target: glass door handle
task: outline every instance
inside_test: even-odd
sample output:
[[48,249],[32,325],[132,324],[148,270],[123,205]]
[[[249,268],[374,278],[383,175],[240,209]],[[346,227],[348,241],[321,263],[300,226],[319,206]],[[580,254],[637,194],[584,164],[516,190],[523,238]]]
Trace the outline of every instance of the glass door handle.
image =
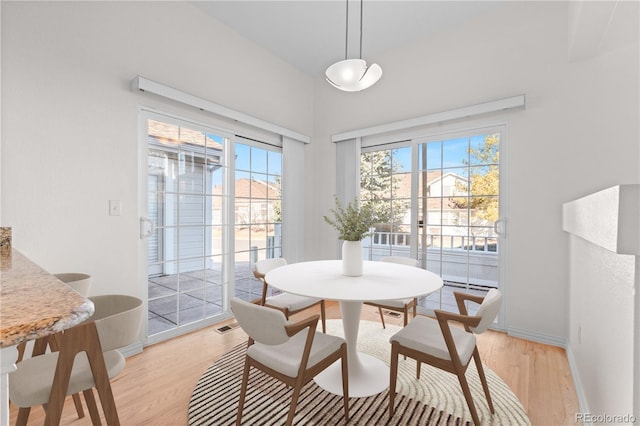
[[498,218],[494,223],[494,231],[498,236],[505,237],[506,235],[506,219],[502,218]]
[[140,217],[140,239],[148,238],[149,237],[155,233],[156,227],[155,223],[150,219],[146,217]]

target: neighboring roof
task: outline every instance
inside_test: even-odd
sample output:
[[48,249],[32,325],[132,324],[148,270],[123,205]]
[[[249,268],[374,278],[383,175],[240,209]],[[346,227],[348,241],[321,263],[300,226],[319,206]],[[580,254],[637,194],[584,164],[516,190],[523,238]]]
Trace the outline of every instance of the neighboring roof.
[[235,198],[244,198],[265,199],[267,198],[272,200],[281,198],[278,189],[275,185],[259,180],[252,180],[245,178],[235,180]]
[[[251,180],[247,178],[240,178],[235,181],[235,192],[236,202],[242,198],[265,199],[276,200],[280,198],[280,193],[277,186],[264,181],[256,180]],[[222,192],[222,186],[217,186],[213,188],[213,195],[220,195]]]
[[148,122],[148,136],[152,137],[158,142],[164,145],[171,145],[178,146],[180,143],[194,146],[205,147],[205,142],[208,149],[223,150],[223,145],[212,139],[207,135],[200,131],[187,128],[150,119]]

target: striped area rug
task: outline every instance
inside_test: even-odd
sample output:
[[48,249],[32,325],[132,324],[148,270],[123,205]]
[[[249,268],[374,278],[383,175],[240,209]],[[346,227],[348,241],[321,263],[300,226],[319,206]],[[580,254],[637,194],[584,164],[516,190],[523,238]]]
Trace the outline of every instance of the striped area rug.
[[[472,425],[471,418],[456,376],[423,364],[421,381],[415,380],[415,362],[409,359],[404,360],[400,356],[395,415],[391,419],[388,415],[388,392],[365,398],[350,398],[350,425]],[[194,390],[189,404],[188,419],[190,426],[203,425],[235,425],[246,343],[233,348],[204,372]],[[243,425],[281,425],[285,423],[290,404],[291,390],[280,382],[252,368],[247,398],[243,412]],[[475,403],[483,425],[530,425],[529,420],[521,404],[505,383],[494,373],[485,366],[485,371],[494,402],[495,414],[490,413],[473,363],[467,373]],[[326,392],[312,381],[304,387],[299,400],[294,423],[298,425],[345,425],[342,397]],[[388,325],[386,330],[381,329],[380,323],[361,321],[358,349],[389,362],[388,338],[400,328]],[[331,319],[327,324],[327,333],[341,335],[341,321]]]

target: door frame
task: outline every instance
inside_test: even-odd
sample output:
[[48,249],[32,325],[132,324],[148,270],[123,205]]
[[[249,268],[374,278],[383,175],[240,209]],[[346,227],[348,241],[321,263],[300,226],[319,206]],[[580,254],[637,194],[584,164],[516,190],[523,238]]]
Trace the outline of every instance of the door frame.
[[[223,312],[218,315],[171,329],[153,336],[148,336],[148,239],[143,235],[149,230],[148,213],[148,181],[147,164],[148,160],[147,121],[151,119],[159,119],[171,124],[184,125],[190,125],[194,128],[213,132],[228,139],[230,147],[235,141],[235,133],[217,126],[204,123],[172,113],[143,106],[138,106],[138,212],[139,220],[138,283],[147,314],[144,318],[142,323],[143,337],[143,347],[162,341],[223,321],[232,317],[228,301],[228,294],[233,294],[233,280],[229,281],[223,280],[222,286],[223,294]],[[229,170],[229,158],[233,158],[229,153],[229,149],[225,149],[224,156],[227,168]],[[233,227],[233,223],[226,223],[223,227],[226,233]],[[229,173],[224,173],[225,184],[234,177],[229,177]],[[229,201],[227,209],[232,208],[233,200]],[[229,274],[226,267],[225,274]],[[228,256],[228,253],[222,256]]]

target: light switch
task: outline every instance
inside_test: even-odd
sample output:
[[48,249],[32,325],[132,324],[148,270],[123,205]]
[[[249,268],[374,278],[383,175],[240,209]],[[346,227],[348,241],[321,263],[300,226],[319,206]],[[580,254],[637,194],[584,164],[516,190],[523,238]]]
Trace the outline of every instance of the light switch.
[[119,200],[109,200],[109,215],[112,216],[120,216],[121,214],[121,201]]

